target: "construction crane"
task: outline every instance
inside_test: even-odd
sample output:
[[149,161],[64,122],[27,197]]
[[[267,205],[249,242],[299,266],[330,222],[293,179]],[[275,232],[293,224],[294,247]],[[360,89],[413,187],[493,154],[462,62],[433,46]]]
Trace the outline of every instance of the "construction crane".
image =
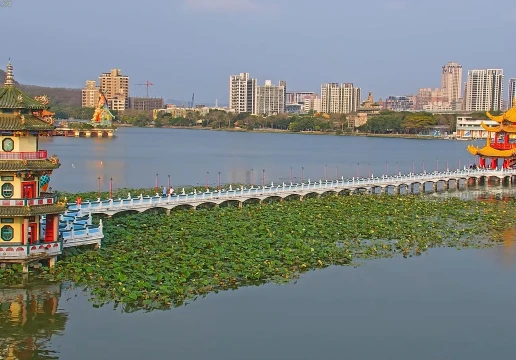
[[146,83],[140,84],[134,84],[137,86],[146,86],[146,96],[148,99],[149,95],[149,86],[153,86],[155,85],[147,80]]

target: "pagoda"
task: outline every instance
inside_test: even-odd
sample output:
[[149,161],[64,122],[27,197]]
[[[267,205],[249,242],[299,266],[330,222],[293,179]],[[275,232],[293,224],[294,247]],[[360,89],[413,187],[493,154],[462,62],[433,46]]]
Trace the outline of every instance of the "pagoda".
[[516,136],[516,97],[512,101],[512,107],[507,111],[501,115],[495,116],[487,112],[488,118],[498,123],[498,125],[493,127],[485,125],[482,121],[481,125],[488,133],[486,144],[482,149],[470,144],[467,149],[470,153],[480,158],[479,163],[479,167],[483,168],[496,169],[499,165],[499,159],[502,160],[501,168],[505,169],[512,168],[516,162],[516,142],[511,142],[512,137]]
[[57,255],[62,254],[62,242],[59,237],[59,215],[65,211],[65,206],[58,203],[55,193],[46,192],[52,171],[60,167],[59,158],[55,155],[49,157],[46,150],[39,150],[39,136],[49,136],[54,128],[48,108],[48,98],[44,97],[31,98],[16,87],[13,77],[13,67],[9,61],[4,85],[0,89],[0,255],[0,263],[22,263],[24,272],[28,272],[28,264],[33,261],[48,260],[50,266],[54,266]]

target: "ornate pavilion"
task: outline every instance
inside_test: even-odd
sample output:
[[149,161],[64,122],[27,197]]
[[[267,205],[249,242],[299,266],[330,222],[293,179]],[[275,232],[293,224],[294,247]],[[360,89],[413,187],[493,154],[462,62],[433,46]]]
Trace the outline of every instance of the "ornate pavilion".
[[0,256],[0,263],[22,263],[24,271],[28,271],[29,262],[48,259],[50,267],[54,265],[57,255],[62,254],[62,243],[59,238],[59,215],[65,211],[65,206],[57,203],[57,197],[52,193],[45,192],[52,172],[60,166],[59,159],[54,155],[49,157],[46,150],[39,150],[39,136],[49,136],[54,128],[46,97],[31,98],[16,87],[13,76],[13,67],[9,61],[4,85],[0,90]]
[[516,142],[510,142],[516,134],[516,97],[512,101],[512,108],[500,115],[495,116],[487,112],[487,117],[500,125],[491,127],[486,125],[482,122],[481,125],[488,133],[488,135],[485,146],[481,148],[471,145],[467,148],[470,153],[480,158],[479,165],[482,168],[486,168],[495,169],[499,167],[499,159],[503,160],[501,165],[503,169],[512,168],[516,162]]

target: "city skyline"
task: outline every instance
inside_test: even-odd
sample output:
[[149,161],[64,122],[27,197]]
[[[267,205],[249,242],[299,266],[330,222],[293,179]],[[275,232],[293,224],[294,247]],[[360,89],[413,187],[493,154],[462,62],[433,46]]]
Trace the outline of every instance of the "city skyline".
[[[156,0],[148,4],[92,1],[86,3],[55,0],[51,2],[13,1],[12,7],[0,9],[0,29],[11,35],[4,39],[0,59],[11,57],[17,69],[19,82],[38,85],[82,88],[85,82],[105,69],[120,68],[132,77],[131,85],[149,80],[154,83],[150,95],[188,101],[194,92],[199,103],[227,99],[227,76],[245,70],[258,79],[288,80],[290,90],[317,91],[323,82],[356,83],[364,92],[373,91],[377,98],[414,93],[421,87],[439,87],[439,74],[441,66],[451,60],[461,63],[464,69],[503,68],[508,79],[516,76],[516,71],[510,57],[492,55],[503,52],[510,42],[511,18],[506,16],[515,5],[509,1],[498,1],[504,12],[490,21],[462,23],[459,19],[475,19],[480,1],[438,1],[416,4],[407,2],[373,0],[367,3],[348,4],[340,1],[324,0],[315,5],[309,0],[255,1],[182,1],[168,2]],[[119,26],[124,28],[124,35],[113,42],[104,41]],[[133,87],[136,96],[145,94],[145,89]],[[49,47],[48,39],[59,39],[55,47]],[[322,22],[325,30],[305,30],[311,25],[319,29]],[[32,13],[40,14],[26,22],[26,15]],[[93,20],[103,26],[86,27]],[[34,61],[34,53],[46,54]],[[262,44],[262,51],[256,52],[256,44]],[[33,39],[30,47],[24,46],[29,39]],[[465,32],[476,36],[457,36]],[[440,19],[438,30],[435,19]],[[269,38],[283,40],[265,41]]]

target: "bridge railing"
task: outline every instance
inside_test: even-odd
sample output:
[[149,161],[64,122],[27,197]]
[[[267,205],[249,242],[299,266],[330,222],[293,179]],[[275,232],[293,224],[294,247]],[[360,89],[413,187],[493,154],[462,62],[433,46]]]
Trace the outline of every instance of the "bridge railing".
[[284,184],[259,187],[241,188],[233,190],[230,186],[229,190],[186,193],[164,196],[142,196],[124,199],[114,199],[91,201],[85,201],[80,205],[69,203],[69,209],[92,210],[109,210],[115,208],[125,208],[129,209],[147,206],[155,206],[161,204],[168,204],[176,202],[182,202],[187,203],[205,200],[249,198],[265,195],[305,192],[316,190],[342,190],[376,186],[393,186],[405,184],[433,182],[450,179],[465,179],[476,176],[507,176],[516,175],[516,169],[491,170],[487,169],[465,169],[465,170],[434,172],[425,173],[375,177],[332,180],[322,180],[298,184]]

